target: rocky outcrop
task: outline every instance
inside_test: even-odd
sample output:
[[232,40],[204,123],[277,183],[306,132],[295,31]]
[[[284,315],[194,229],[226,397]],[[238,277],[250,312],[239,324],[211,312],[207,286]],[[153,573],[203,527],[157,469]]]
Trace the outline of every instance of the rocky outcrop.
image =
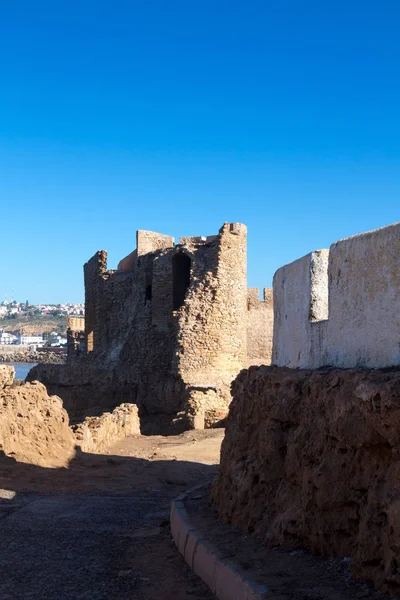
[[69,425],[68,416],[62,405],[61,399],[55,396],[48,396],[45,386],[37,381],[17,387],[6,387],[0,390],[0,452],[13,457],[18,461],[46,467],[54,467],[65,466],[74,455],[75,440]]
[[330,369],[314,371],[291,370],[286,368],[254,367],[241,373],[233,384],[233,398],[221,452],[221,464],[212,492],[212,498],[222,518],[250,532],[258,534],[269,545],[303,546],[323,555],[339,555],[351,557],[355,575],[372,580],[383,592],[400,593],[400,371],[367,371]]
[[0,390],[8,386],[12,385],[15,375],[15,371],[13,367],[11,366],[4,365],[0,365]]
[[66,466],[75,453],[75,447],[79,445],[82,451],[95,453],[100,452],[126,436],[140,434],[140,425],[137,406],[133,404],[121,404],[111,413],[105,413],[98,417],[87,417],[83,423],[70,427],[68,415],[59,396],[49,396],[44,385],[36,381],[13,387],[14,368],[2,365],[0,369],[0,452],[13,457],[18,461],[25,462],[47,467]]
[[111,413],[105,413],[99,417],[87,417],[84,422],[72,427],[76,439],[82,450],[88,452],[98,452],[127,436],[140,434],[140,425],[137,406],[133,404],[122,404]]

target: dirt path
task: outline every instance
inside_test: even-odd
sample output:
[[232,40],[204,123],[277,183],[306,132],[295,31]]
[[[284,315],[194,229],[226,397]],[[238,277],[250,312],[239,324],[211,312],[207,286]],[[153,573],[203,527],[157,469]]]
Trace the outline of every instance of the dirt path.
[[115,445],[102,455],[79,454],[68,469],[49,469],[18,463],[4,456],[0,460],[0,599],[5,600],[54,600],[59,599],[116,600],[130,598],[145,600],[213,599],[212,595],[200,580],[192,574],[176,551],[169,532],[168,517],[170,500],[184,489],[213,477],[219,457],[219,449],[223,434],[222,429],[203,432],[190,432],[174,437],[131,437]]

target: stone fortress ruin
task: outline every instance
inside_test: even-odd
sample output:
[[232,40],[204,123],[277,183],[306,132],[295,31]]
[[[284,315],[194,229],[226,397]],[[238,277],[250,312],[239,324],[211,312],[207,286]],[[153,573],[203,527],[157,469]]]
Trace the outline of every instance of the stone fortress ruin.
[[172,237],[149,231],[138,231],[136,249],[120,261],[116,270],[107,270],[107,255],[104,250],[97,252],[84,266],[86,317],[70,319],[68,333],[68,360],[66,365],[40,365],[28,376],[44,382],[51,392],[60,395],[73,420],[110,409],[124,402],[138,404],[143,423],[173,423],[198,428],[215,424],[226,416],[231,397],[230,384],[242,369],[259,364],[313,369],[324,366],[377,368],[400,364],[400,322],[396,313],[400,298],[400,280],[398,262],[400,247],[400,223],[336,242],[327,250],[315,251],[277,270],[272,289],[266,288],[261,301],[258,289],[246,289],[247,228],[239,223],[225,223],[217,235],[206,237],[182,237],[176,245]]
[[[265,544],[307,548],[320,554],[349,557],[356,576],[372,580],[379,589],[394,595],[400,592],[400,331],[400,223],[333,243],[329,250],[318,250],[276,271],[272,290],[266,288],[261,301],[258,290],[246,288],[246,227],[238,223],[225,223],[216,236],[181,238],[177,245],[171,237],[147,231],[137,231],[137,249],[120,261],[117,270],[107,270],[106,251],[99,251],[84,265],[86,317],[69,321],[67,364],[39,365],[31,370],[27,380],[44,382],[48,393],[59,395],[73,423],[72,434],[89,448],[99,447],[113,436],[122,435],[128,416],[132,426],[142,433],[156,433],[208,427],[221,423],[228,413],[220,467],[212,489],[212,501],[224,520],[257,535]],[[10,403],[10,415],[19,410],[18,399]],[[114,408],[112,415],[96,416]]]
[[72,319],[68,332],[68,359],[66,365],[38,365],[28,377],[43,381],[50,391],[61,396],[72,419],[80,419],[85,415],[112,408],[124,402],[138,404],[143,424],[178,422],[184,427],[201,428],[215,424],[226,416],[231,398],[230,387],[232,381],[241,370],[251,364],[269,363],[272,349],[272,323],[273,319],[272,290],[265,289],[262,301],[257,289],[247,289],[247,228],[239,223],[225,223],[217,235],[206,237],[184,237],[175,245],[172,237],[148,231],[137,231],[137,248],[119,262],[117,270],[107,270],[107,255],[105,251],[98,251],[84,266],[85,295],[85,319]]

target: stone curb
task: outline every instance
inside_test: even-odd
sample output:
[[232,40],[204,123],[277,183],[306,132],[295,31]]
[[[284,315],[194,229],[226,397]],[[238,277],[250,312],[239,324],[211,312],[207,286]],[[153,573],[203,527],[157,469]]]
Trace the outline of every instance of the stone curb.
[[172,536],[179,551],[193,572],[203,580],[218,600],[265,600],[269,598],[273,600],[273,596],[269,594],[268,586],[259,585],[247,577],[230,556],[224,554],[215,547],[213,547],[191,523],[184,504],[185,498],[194,491],[209,485],[208,482],[194,487],[180,495],[171,503],[170,522]]

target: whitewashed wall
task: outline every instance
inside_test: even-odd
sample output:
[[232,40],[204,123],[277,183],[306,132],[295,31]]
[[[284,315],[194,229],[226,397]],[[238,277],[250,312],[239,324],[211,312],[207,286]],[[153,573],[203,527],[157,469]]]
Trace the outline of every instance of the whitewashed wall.
[[293,368],[300,367],[320,366],[321,354],[320,347],[323,337],[324,321],[327,315],[328,293],[327,267],[329,254],[327,250],[321,250],[309,254],[298,260],[281,268],[275,273],[273,285],[274,295],[274,334],[272,363]]
[[400,222],[393,225],[336,242],[330,249],[314,252],[278,270],[274,278],[274,334],[273,363],[281,366],[311,368],[327,365],[342,367],[382,367],[400,365]]

